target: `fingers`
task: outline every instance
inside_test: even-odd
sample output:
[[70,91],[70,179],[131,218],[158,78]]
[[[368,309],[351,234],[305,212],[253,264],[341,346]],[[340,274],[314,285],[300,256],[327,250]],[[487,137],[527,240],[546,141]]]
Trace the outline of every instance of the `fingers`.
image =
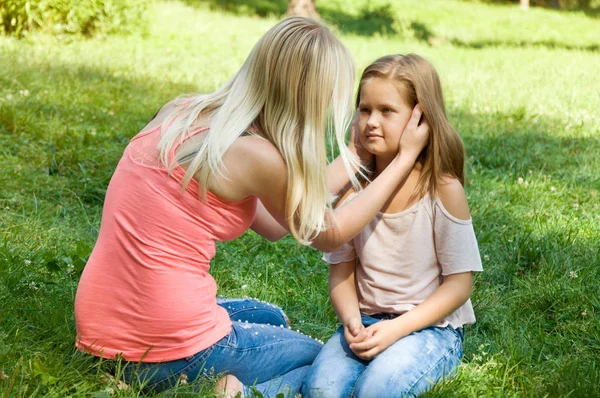
[[418,126],[420,120],[423,112],[420,104],[418,103],[413,109],[409,123],[413,125],[414,126]]
[[368,334],[365,329],[362,325],[362,323],[356,332],[357,333],[354,333],[348,328],[347,327],[344,333],[344,336],[348,344],[352,344],[361,342],[365,340],[367,338]]
[[372,338],[368,339],[363,340],[365,341],[350,344],[350,347],[353,351],[357,351],[362,352],[370,350],[376,347],[379,343],[378,339]]
[[359,115],[358,111],[355,111],[355,113],[351,123],[350,130],[350,142],[352,143],[356,143],[357,139],[358,123],[358,119]]
[[363,352],[359,352],[353,351],[355,355],[364,360],[370,360],[374,358],[379,352],[380,351],[376,348],[375,348],[368,351]]
[[418,124],[417,131],[418,133],[424,135],[428,135],[429,127],[429,126],[425,118],[423,118],[423,119],[419,125]]

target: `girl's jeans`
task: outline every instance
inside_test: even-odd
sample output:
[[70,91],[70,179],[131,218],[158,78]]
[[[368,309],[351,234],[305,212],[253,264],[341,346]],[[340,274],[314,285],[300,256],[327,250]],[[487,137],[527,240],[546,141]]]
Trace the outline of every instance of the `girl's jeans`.
[[190,382],[201,376],[208,375],[233,374],[244,384],[244,395],[251,396],[253,388],[268,398],[282,392],[285,396],[293,396],[298,393],[311,364],[323,346],[311,338],[288,329],[287,318],[280,308],[270,304],[251,299],[218,299],[218,304],[227,310],[233,323],[232,331],[214,345],[192,356],[178,360],[160,363],[129,363],[124,370],[125,378],[130,381],[137,380],[144,384],[146,390],[155,392],[164,390],[183,380]]
[[[451,327],[431,327],[412,333],[396,342],[370,361],[361,360],[352,352],[344,337],[344,330],[342,325],[325,345],[314,362],[306,378],[302,391],[303,397],[378,397],[414,397],[424,392],[439,380],[451,376],[462,359],[464,334],[461,328],[455,330]],[[362,315],[362,323],[366,327],[390,317]]]

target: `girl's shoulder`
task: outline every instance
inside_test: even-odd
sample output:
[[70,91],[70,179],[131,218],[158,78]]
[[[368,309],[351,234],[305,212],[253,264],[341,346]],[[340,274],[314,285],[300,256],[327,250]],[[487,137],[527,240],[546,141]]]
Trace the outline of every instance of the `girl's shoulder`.
[[463,186],[459,180],[450,176],[446,176],[440,180],[438,188],[438,198],[447,212],[454,217],[461,220],[470,220],[470,213],[466,196]]

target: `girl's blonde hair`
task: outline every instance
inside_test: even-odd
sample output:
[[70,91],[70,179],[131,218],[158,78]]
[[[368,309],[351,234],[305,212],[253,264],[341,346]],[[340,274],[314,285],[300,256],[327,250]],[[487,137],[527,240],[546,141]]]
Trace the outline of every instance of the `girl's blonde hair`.
[[449,176],[456,178],[464,185],[465,180],[464,165],[465,154],[462,140],[452,127],[447,119],[442,91],[439,77],[432,64],[422,57],[415,54],[399,55],[387,55],[378,59],[366,68],[361,77],[356,102],[357,107],[360,101],[361,89],[364,83],[375,77],[391,80],[402,85],[401,93],[406,103],[412,108],[419,102],[423,111],[423,117],[429,125],[429,137],[428,142],[417,159],[422,165],[421,173],[413,197],[419,198],[428,193],[433,196],[437,195],[440,179]]
[[[184,189],[194,176],[198,177],[203,198],[210,175],[225,175],[222,156],[238,137],[250,128],[258,135],[270,141],[280,152],[287,166],[286,215],[292,235],[301,243],[307,243],[325,228],[325,214],[331,207],[331,197],[328,192],[326,171],[327,161],[327,146],[324,138],[333,132],[353,184],[359,185],[350,170],[359,168],[358,161],[345,147],[345,134],[350,123],[355,69],[352,59],[348,51],[329,30],[316,21],[300,17],[290,17],[276,24],[259,40],[240,69],[229,81],[212,93],[194,96],[181,101],[181,106],[163,123],[161,140],[159,146],[161,161],[172,169],[179,163],[190,162],[182,182]],[[200,116],[209,116],[210,129],[204,140],[194,148],[178,152],[174,160],[169,158],[169,152],[177,140],[182,141],[193,131]]]

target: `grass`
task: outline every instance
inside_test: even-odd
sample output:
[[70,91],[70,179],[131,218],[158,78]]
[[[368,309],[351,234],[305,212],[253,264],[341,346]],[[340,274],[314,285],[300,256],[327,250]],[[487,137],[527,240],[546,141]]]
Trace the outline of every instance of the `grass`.
[[[422,2],[401,0],[368,9],[346,0],[317,1],[320,10],[353,53],[359,70],[381,54],[415,51],[433,61],[442,77],[450,120],[463,137],[468,153],[466,189],[486,271],[476,277],[473,299],[478,322],[467,328],[465,358],[456,378],[438,385],[428,396],[532,396],[600,397],[600,296],[597,289],[600,278],[600,179],[600,126],[598,22],[582,14],[535,10],[525,13],[516,8],[451,1]],[[0,333],[0,395],[14,397],[47,396],[140,396],[139,385],[120,390],[118,381],[106,377],[107,365],[74,354],[75,330],[72,307],[78,278],[97,236],[105,188],[127,142],[164,102],[181,93],[208,91],[223,83],[239,66],[254,43],[277,20],[215,11],[206,3],[156,2],[146,37],[113,37],[86,40],[35,34],[22,41],[0,37]],[[336,328],[336,320],[327,298],[327,269],[317,252],[297,245],[290,237],[272,245],[250,232],[238,240],[221,244],[211,268],[224,296],[251,296],[276,303],[287,310],[295,329],[325,340]],[[364,30],[361,14],[383,23],[381,30]],[[192,394],[189,384],[160,396]],[[201,383],[201,396],[210,396],[209,385]]]

